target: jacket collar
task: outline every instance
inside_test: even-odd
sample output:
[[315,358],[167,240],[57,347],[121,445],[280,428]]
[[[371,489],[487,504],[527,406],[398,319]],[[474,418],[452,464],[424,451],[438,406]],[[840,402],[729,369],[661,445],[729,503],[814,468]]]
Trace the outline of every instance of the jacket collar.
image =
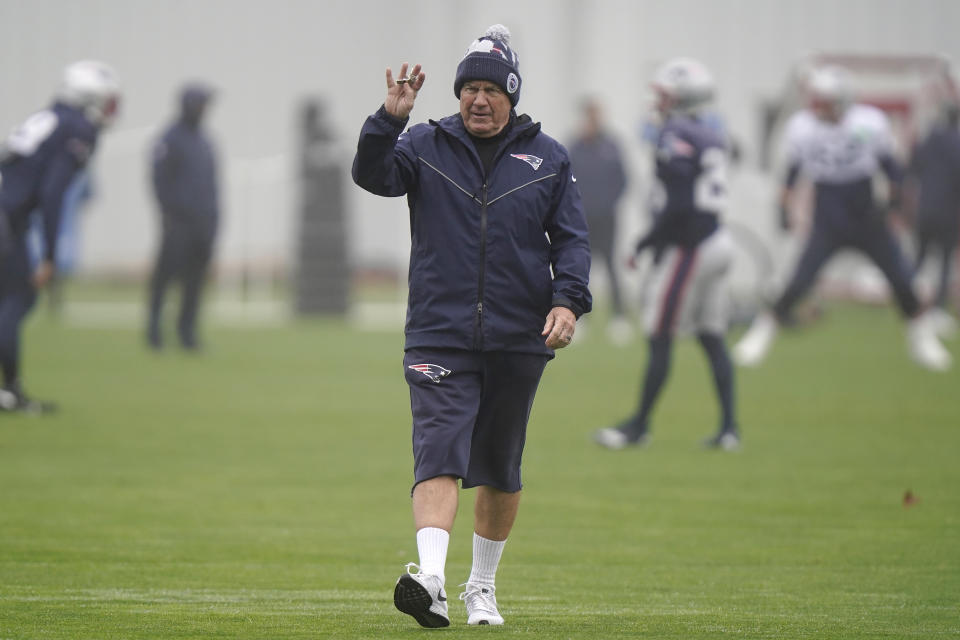
[[[533,121],[529,115],[523,114],[518,116],[512,110],[510,130],[503,140],[503,144],[507,144],[520,137],[532,136],[540,131],[541,123]],[[461,115],[457,113],[437,121],[429,120],[430,124],[460,140],[472,148],[473,144],[468,133],[465,128]]]

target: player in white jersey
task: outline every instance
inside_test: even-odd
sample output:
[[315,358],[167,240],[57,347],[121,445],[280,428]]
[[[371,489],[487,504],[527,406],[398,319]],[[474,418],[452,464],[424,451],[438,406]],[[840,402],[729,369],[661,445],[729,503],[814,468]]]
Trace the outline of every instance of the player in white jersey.
[[786,128],[786,148],[788,168],[780,203],[782,220],[787,220],[796,184],[801,175],[812,181],[814,188],[814,213],[811,231],[789,283],[770,311],[760,314],[734,349],[734,359],[743,366],[758,366],[766,356],[780,326],[788,319],[794,304],[808,292],[822,267],[836,251],[842,248],[856,248],[868,256],[883,272],[907,321],[907,342],[910,355],[921,366],[937,371],[947,370],[951,365],[951,356],[939,341],[912,288],[910,272],[885,218],[885,209],[874,202],[873,179],[881,171],[886,177],[890,190],[889,208],[898,207],[902,170],[894,155],[893,139],[886,116],[877,108],[853,103],[851,80],[847,71],[837,67],[823,67],[812,74],[809,86],[811,106],[793,115]]

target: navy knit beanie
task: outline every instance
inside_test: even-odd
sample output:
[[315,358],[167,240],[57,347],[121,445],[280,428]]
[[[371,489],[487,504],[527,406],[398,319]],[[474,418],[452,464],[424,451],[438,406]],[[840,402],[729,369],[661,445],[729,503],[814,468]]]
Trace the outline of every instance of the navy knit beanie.
[[519,71],[518,56],[509,46],[511,34],[505,26],[498,24],[488,28],[484,35],[472,42],[457,68],[454,86],[455,95],[459,99],[462,87],[469,80],[484,80],[492,82],[504,89],[513,107],[517,104],[522,83]]

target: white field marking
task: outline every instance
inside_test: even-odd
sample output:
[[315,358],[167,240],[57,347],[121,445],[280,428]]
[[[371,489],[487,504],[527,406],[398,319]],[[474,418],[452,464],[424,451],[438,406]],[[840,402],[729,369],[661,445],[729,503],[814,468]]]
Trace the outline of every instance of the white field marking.
[[400,302],[361,302],[353,304],[349,315],[350,321],[356,328],[369,331],[397,330],[405,325],[406,305]]
[[[235,327],[271,327],[287,325],[295,316],[287,301],[267,301],[213,300],[203,306],[201,313],[217,325]],[[99,329],[108,328],[140,329],[146,321],[146,311],[143,303],[131,302],[94,302],[68,301],[63,307],[64,319],[71,327]],[[354,304],[348,314],[348,320],[355,328],[366,331],[395,331],[404,327],[406,304],[387,302],[360,302]],[[176,307],[176,297],[172,296],[170,307]]]
[[0,591],[0,600],[23,602],[95,602],[126,601],[146,603],[220,603],[225,604],[248,603],[263,601],[305,602],[314,601],[346,603],[353,602],[374,602],[385,599],[382,591],[325,590],[298,591],[272,590],[244,590],[227,592],[187,589],[183,590],[161,589],[152,590],[120,589],[95,589],[65,590],[61,592],[40,594],[31,589],[25,589],[19,594],[15,588]]
[[[0,602],[33,602],[128,603],[137,605],[140,612],[152,611],[151,605],[180,604],[227,605],[271,603],[270,611],[260,611],[258,615],[288,615],[295,611],[309,612],[337,610],[347,611],[362,610],[368,613],[392,612],[392,603],[382,590],[255,590],[221,591],[197,589],[70,589],[57,593],[37,593],[37,589],[22,587],[0,588]],[[679,594],[664,594],[660,603],[639,606],[635,604],[603,605],[595,602],[583,605],[554,601],[545,597],[524,595],[511,596],[500,603],[501,610],[512,615],[527,615],[539,618],[579,616],[589,618],[600,616],[684,616],[715,617],[719,607],[684,606],[676,603],[683,597]],[[899,594],[861,593],[863,599],[896,600],[885,607],[892,610],[901,608]],[[798,618],[796,614],[786,611],[764,613],[770,619],[791,620]],[[953,611],[950,605],[922,606],[926,611]],[[825,620],[830,616],[803,614],[805,620]],[[788,594],[772,591],[786,598]]]
[[[292,316],[292,312],[286,302],[266,301],[211,300],[201,311],[202,315],[207,316],[216,325],[240,327],[250,326],[261,327],[281,326],[288,323]],[[64,305],[63,314],[68,325],[80,328],[141,328],[146,320],[145,303],[127,302],[68,302]],[[172,296],[171,309],[177,306],[176,296]]]

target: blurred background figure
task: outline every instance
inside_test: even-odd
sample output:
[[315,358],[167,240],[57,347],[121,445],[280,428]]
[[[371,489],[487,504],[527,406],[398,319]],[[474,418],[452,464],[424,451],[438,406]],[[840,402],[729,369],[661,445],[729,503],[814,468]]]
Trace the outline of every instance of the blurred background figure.
[[[758,366],[767,354],[780,326],[789,322],[795,305],[810,290],[823,266],[840,248],[854,248],[864,253],[879,267],[892,289],[902,313],[907,319],[907,342],[910,355],[921,366],[938,372],[950,369],[952,357],[940,342],[912,287],[911,274],[886,219],[887,209],[899,209],[903,170],[894,156],[894,140],[886,115],[875,107],[855,103],[851,73],[843,67],[828,65],[812,70],[808,83],[809,105],[792,116],[786,127],[787,171],[780,198],[779,211],[781,223],[788,226],[796,187],[801,175],[813,182],[815,191],[812,228],[790,281],[769,312],[760,313],[734,350],[736,361],[743,366]],[[888,207],[881,206],[874,200],[873,179],[882,172],[889,187]]]
[[578,135],[569,146],[571,164],[579,186],[588,223],[592,256],[595,262],[602,259],[609,280],[611,301],[611,315],[608,326],[608,338],[615,344],[626,344],[633,339],[633,328],[624,308],[616,243],[618,236],[618,216],[617,205],[627,186],[627,180],[623,157],[618,142],[604,125],[602,106],[593,98],[584,98],[581,104],[581,121]]
[[734,257],[734,242],[720,220],[729,199],[727,178],[728,152],[726,142],[713,126],[702,118],[703,109],[715,96],[715,84],[712,75],[701,62],[687,58],[672,59],[656,71],[652,84],[662,118],[654,147],[657,187],[661,195],[652,227],[637,243],[635,257],[649,248],[654,255],[650,285],[645,288],[644,313],[649,353],[640,401],[636,413],[618,426],[599,429],[594,435],[595,442],[611,450],[644,445],[648,439],[650,415],[668,377],[674,335],[695,333],[710,363],[721,412],[719,430],[704,443],[713,449],[736,450],[740,443],[734,408],[734,372],[724,340],[729,314],[727,280]]
[[295,283],[295,309],[299,315],[326,314],[345,315],[349,309],[351,278],[349,259],[344,180],[346,168],[341,160],[335,142],[326,102],[320,99],[310,99],[305,102],[301,112],[300,137],[300,175],[301,195]]
[[915,273],[919,273],[930,249],[936,250],[940,259],[939,277],[933,307],[930,312],[932,321],[941,335],[955,335],[956,322],[949,311],[948,301],[954,253],[960,234],[960,131],[958,127],[960,108],[956,103],[947,103],[942,108],[941,117],[913,151],[909,168],[911,203],[916,208],[912,213],[917,245]]
[[[49,284],[55,276],[62,216],[68,187],[92,156],[101,130],[113,121],[119,105],[119,83],[113,70],[102,62],[80,61],[67,67],[53,104],[31,116],[8,137],[0,155],[0,366],[3,376],[3,387],[0,391],[0,409],[7,411],[45,412],[55,408],[54,404],[31,400],[24,391],[21,375],[20,331],[22,322],[34,305],[38,290]],[[36,261],[31,260],[26,240],[34,215],[42,220],[43,250]]]
[[152,182],[161,218],[161,240],[154,270],[149,285],[149,299],[147,340],[150,347],[158,350],[163,347],[162,316],[165,293],[172,281],[179,281],[182,291],[177,327],[179,342],[184,349],[194,351],[200,348],[197,332],[197,320],[200,297],[212,255],[220,217],[218,187],[216,150],[202,126],[213,96],[213,89],[204,83],[189,83],[180,92],[180,113],[152,149]]

